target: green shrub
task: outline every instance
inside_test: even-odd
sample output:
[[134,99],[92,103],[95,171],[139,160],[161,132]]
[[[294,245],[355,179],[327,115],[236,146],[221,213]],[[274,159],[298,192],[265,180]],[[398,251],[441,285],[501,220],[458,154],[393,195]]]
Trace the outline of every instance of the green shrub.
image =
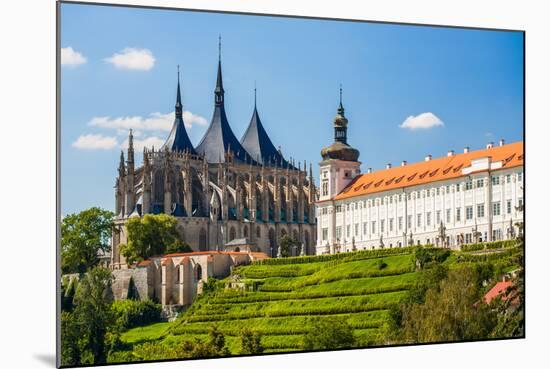
[[381,270],[387,267],[387,263],[385,263],[383,259],[379,259],[377,263],[377,267],[380,271]]
[[508,248],[517,246],[517,240],[500,240],[502,241],[486,242],[467,244],[461,245],[461,251],[471,252],[472,251],[477,251],[487,249],[492,250],[497,249]]
[[137,300],[119,300],[112,303],[112,309],[115,315],[118,327],[123,330],[160,321],[161,317],[161,306],[150,300],[141,301]]

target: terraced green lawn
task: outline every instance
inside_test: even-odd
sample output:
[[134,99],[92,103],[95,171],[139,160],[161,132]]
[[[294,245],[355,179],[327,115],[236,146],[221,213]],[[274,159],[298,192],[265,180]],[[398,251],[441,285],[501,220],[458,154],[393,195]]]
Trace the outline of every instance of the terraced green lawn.
[[[385,342],[385,331],[389,316],[389,306],[403,300],[421,275],[414,270],[412,249],[402,250],[388,250],[392,255],[365,252],[351,253],[349,257],[333,258],[323,262],[321,257],[307,262],[289,260],[290,264],[274,265],[253,265],[235,268],[233,273],[239,275],[242,281],[251,282],[258,288],[252,292],[223,289],[197,299],[193,305],[173,323],[159,323],[129,330],[122,335],[121,340],[131,348],[145,342],[161,342],[167,345],[175,345],[187,340],[206,339],[210,328],[215,324],[225,335],[227,346],[233,355],[240,352],[240,332],[244,327],[260,332],[265,352],[278,352],[301,351],[303,335],[311,329],[312,323],[318,320],[339,317],[345,319],[354,330],[357,346],[364,347]],[[459,261],[470,263],[472,258],[468,253],[453,253],[444,263],[452,268],[458,266]],[[505,251],[509,254],[514,251]]]
[[254,265],[236,268],[234,273],[239,274],[243,280],[256,282],[259,286],[257,291],[247,292],[223,290],[199,299],[173,323],[159,323],[145,327],[132,329],[124,333],[121,338],[124,343],[132,345],[148,342],[161,342],[170,345],[197,338],[205,340],[211,327],[214,323],[226,335],[226,344],[232,353],[237,354],[240,349],[239,335],[242,328],[248,327],[261,333],[263,346],[266,352],[300,351],[303,338],[315,320],[339,317],[346,319],[354,329],[358,345],[365,346],[377,341],[384,331],[390,305],[403,299],[418,277],[418,273],[413,272],[412,254],[403,254],[349,261],[342,260],[283,265]]

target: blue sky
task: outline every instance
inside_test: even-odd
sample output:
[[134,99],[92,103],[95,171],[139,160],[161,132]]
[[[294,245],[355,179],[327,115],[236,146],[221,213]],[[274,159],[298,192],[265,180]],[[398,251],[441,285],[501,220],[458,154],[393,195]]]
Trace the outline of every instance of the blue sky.
[[[458,151],[467,145],[476,150],[503,137],[508,142],[523,140],[523,35],[518,32],[490,31],[335,21],[96,6],[63,3],[61,7],[61,195],[62,214],[77,212],[93,205],[114,209],[114,185],[120,152],[130,126],[136,130],[138,145],[159,144],[166,138],[173,116],[177,78],[175,66],[180,65],[183,102],[188,132],[193,143],[198,144],[211,118],[218,52],[218,35],[222,34],[222,58],[228,119],[237,137],[242,137],[252,113],[254,83],[258,90],[258,109],[263,123],[275,145],[281,147],[285,156],[313,162],[316,175],[321,148],[332,142],[332,121],[338,104],[339,84],[343,84],[343,100],[349,122],[348,142],[361,151],[362,168],[382,169],[386,163],[422,161],[425,155],[441,156],[451,149]],[[422,125],[429,128],[410,129]]]

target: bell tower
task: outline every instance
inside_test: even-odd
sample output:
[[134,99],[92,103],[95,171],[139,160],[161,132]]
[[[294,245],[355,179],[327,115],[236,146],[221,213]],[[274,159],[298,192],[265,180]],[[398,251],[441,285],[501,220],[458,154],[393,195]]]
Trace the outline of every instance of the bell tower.
[[334,137],[334,141],[329,147],[324,147],[321,151],[322,160],[320,163],[320,192],[319,201],[331,199],[344,189],[360,172],[359,151],[352,147],[347,142],[347,133],[348,123],[342,101],[342,89],[340,86],[340,101],[336,116],[333,121]]

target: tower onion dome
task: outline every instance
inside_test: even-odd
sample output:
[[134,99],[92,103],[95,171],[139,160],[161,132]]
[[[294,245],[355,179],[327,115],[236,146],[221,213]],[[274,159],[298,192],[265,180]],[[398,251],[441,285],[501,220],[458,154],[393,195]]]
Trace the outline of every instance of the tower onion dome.
[[216,87],[214,91],[215,95],[215,106],[213,116],[210,124],[205,134],[195,150],[200,154],[204,156],[208,162],[213,163],[226,162],[226,153],[230,152],[234,161],[247,163],[256,165],[257,163],[247,151],[242,146],[231,129],[226,116],[224,104],[224,94],[221,64],[221,52],[218,63],[218,67]]
[[340,103],[337,112],[337,114],[334,119],[334,141],[330,146],[322,148],[321,153],[323,160],[335,159],[347,161],[357,161],[359,157],[360,152],[347,144],[347,129],[348,121],[344,114],[345,112],[342,102],[342,90],[340,87]]
[[246,150],[258,163],[266,165],[272,164],[276,166],[285,168],[289,167],[293,168],[287,160],[281,155],[280,151],[276,149],[263,126],[258,113],[256,103],[256,89],[254,89],[254,110],[249,124],[240,142],[241,144]]
[[175,119],[172,128],[168,137],[161,149],[167,149],[171,151],[186,151],[192,154],[197,154],[190,140],[185,127],[182,115],[182,107],[180,87],[179,74],[179,65],[178,68],[178,73],[177,96],[175,108]]

